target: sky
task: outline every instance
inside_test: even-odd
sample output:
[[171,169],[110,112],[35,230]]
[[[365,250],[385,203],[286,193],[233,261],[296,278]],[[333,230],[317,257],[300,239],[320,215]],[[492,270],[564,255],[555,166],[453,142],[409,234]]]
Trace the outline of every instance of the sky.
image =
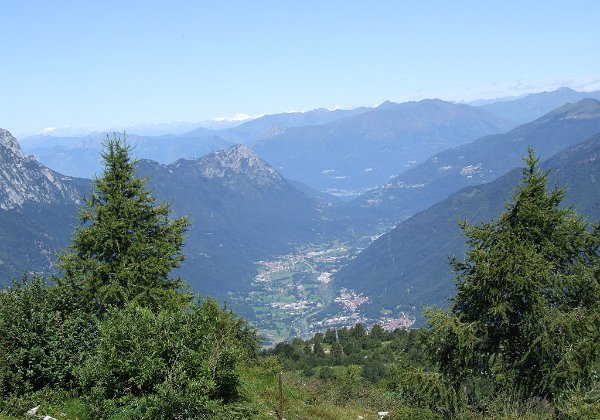
[[33,134],[49,127],[83,127],[98,129],[145,123],[194,122],[239,114],[254,115],[321,108],[373,106],[387,100],[398,102],[435,97],[447,100],[466,101],[557,89],[560,85],[588,91],[600,89],[600,1],[509,1],[425,1],[284,0],[264,1],[138,1],[0,0],[0,126],[20,135]]

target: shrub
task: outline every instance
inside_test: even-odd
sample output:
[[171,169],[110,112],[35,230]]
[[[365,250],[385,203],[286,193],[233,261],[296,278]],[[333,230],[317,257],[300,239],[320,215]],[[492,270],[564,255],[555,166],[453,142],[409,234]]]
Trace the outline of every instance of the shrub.
[[333,380],[335,378],[332,367],[324,366],[320,368],[319,375],[319,379],[326,382],[329,381]]
[[63,289],[49,286],[44,278],[36,276],[31,280],[26,277],[0,293],[0,397],[5,397],[10,394],[21,395],[27,392],[40,390],[46,387],[59,387],[68,388],[77,385],[76,369],[94,348],[96,331],[96,320],[79,307],[75,299]]
[[166,309],[156,313],[147,308],[129,305],[122,309],[111,309],[99,327],[100,341],[96,353],[87,362],[81,372],[82,386],[90,391],[97,415],[102,416],[120,407],[139,416],[151,418],[186,418],[206,415],[217,409],[220,403],[229,401],[237,397],[239,389],[239,377],[236,365],[243,360],[254,355],[258,345],[258,340],[254,330],[243,320],[224,310],[211,298],[192,306],[188,310]]
[[375,383],[387,376],[387,370],[384,364],[378,356],[376,355],[367,359],[364,365],[361,373],[362,377],[374,383]]
[[401,363],[391,366],[388,371],[388,375],[384,383],[387,390],[393,392],[397,397],[401,404],[405,404],[410,406],[429,409],[451,417],[463,412],[466,406],[466,397],[458,392],[444,380],[440,374],[431,372],[426,372],[420,369],[411,367],[407,363]]

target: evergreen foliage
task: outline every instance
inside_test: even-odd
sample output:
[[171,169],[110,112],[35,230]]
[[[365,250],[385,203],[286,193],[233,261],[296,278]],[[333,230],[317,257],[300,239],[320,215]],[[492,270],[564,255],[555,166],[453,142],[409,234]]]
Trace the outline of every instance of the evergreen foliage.
[[327,376],[330,372],[322,368],[328,366],[346,366],[355,365],[362,366],[361,377],[375,383],[386,377],[387,373],[386,365],[393,364],[401,361],[412,366],[429,367],[425,349],[426,339],[426,330],[412,330],[398,329],[394,331],[385,331],[380,325],[374,325],[369,332],[361,323],[350,328],[328,329],[325,334],[319,333],[306,341],[296,338],[290,343],[283,342],[278,344],[272,349],[266,350],[265,354],[279,357],[284,370],[310,372],[312,368],[322,367],[318,374]]
[[230,402],[238,396],[240,381],[236,365],[254,356],[258,346],[258,340],[253,328],[230,312],[222,309],[214,300],[208,299],[203,302],[193,305],[187,310],[165,309],[156,313],[131,303],[123,309],[111,308],[100,325],[99,332],[100,341],[95,354],[87,360],[81,372],[82,386],[91,396],[97,417],[106,417],[112,412],[127,410],[133,417],[152,418],[195,418],[213,414],[221,409],[220,402]]
[[523,398],[535,396],[555,398],[568,388],[579,385],[589,386],[600,363],[600,331],[599,327],[600,285],[598,278],[600,237],[596,228],[592,229],[573,209],[560,207],[565,191],[561,189],[547,190],[547,174],[539,170],[537,160],[530,148],[523,175],[523,182],[516,191],[512,201],[498,220],[476,226],[461,222],[469,247],[464,260],[451,260],[457,276],[457,292],[450,315],[436,310],[429,313],[429,323],[433,331],[431,347],[443,373],[457,385],[480,380],[492,384],[491,390],[511,388]]
[[154,205],[154,200],[144,186],[145,180],[134,177],[135,162],[129,160],[129,147],[118,138],[106,142],[106,151],[103,155],[106,167],[103,177],[95,181],[96,190],[80,212],[81,226],[77,228],[72,245],[59,259],[64,278],[54,278],[51,286],[42,278],[24,279],[0,293],[0,418],[8,414],[20,417],[42,398],[45,405],[52,405],[58,400],[59,410],[71,411],[79,418],[173,418],[228,417],[241,389],[239,365],[255,356],[259,341],[255,331],[247,322],[221,307],[211,298],[192,305],[181,280],[168,275],[182,260],[183,235],[188,223],[185,218],[170,220],[168,204]]
[[63,289],[48,286],[44,278],[35,276],[31,281],[26,276],[19,282],[15,281],[12,287],[0,292],[0,400],[12,394],[20,395],[29,392],[41,390],[45,387],[77,388],[78,382],[76,370],[81,363],[94,350],[96,325],[95,317],[78,307],[72,297]]
[[[97,181],[97,191],[86,202],[72,247],[60,259],[66,277],[52,280],[52,287],[42,277],[26,278],[0,293],[0,417],[19,418],[33,406],[42,405],[44,414],[70,418],[164,418],[264,418],[275,414],[278,373],[284,368],[284,412],[289,417],[318,418],[357,418],[389,410],[389,418],[597,418],[600,414],[600,383],[597,373],[600,368],[600,232],[583,221],[571,208],[560,208],[563,190],[548,191],[546,179],[530,149],[523,182],[499,220],[477,226],[462,223],[470,248],[464,260],[451,261],[457,273],[458,290],[451,312],[430,311],[430,329],[386,331],[376,324],[369,332],[363,325],[317,333],[312,339],[280,343],[260,360],[254,358],[260,342],[253,327],[209,298],[192,304],[179,279],[169,277],[170,270],[179,264],[186,219],[169,220],[168,205],[154,205],[143,181],[134,177],[127,146],[116,139],[107,143],[105,176]],[[437,365],[425,357],[429,348]]]
[[186,300],[186,296],[178,292],[183,286],[183,280],[170,277],[171,270],[178,267],[184,258],[182,251],[184,236],[188,223],[186,218],[169,219],[169,205],[165,203],[155,204],[155,200],[145,187],[146,179],[138,178],[134,174],[136,162],[130,159],[131,148],[122,140],[115,135],[113,139],[107,139],[102,157],[105,166],[104,175],[94,181],[94,190],[91,196],[85,200],[85,206],[78,211],[81,225],[76,228],[72,243],[66,252],[59,256],[59,266],[64,272],[63,285],[68,285],[78,290],[84,300],[90,302],[102,313],[111,305],[122,307],[129,301],[155,310],[174,300]]

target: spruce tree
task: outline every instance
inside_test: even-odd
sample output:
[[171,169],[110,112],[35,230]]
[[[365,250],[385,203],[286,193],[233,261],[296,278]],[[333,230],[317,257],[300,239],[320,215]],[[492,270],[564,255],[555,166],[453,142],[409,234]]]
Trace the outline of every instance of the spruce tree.
[[457,291],[450,313],[431,312],[429,316],[434,338],[433,348],[442,371],[458,384],[470,378],[478,377],[495,383],[504,389],[509,386],[522,396],[538,395],[552,398],[567,387],[589,383],[600,360],[600,333],[597,326],[600,301],[600,287],[598,276],[600,240],[597,229],[593,229],[570,207],[560,207],[565,193],[563,189],[548,190],[546,173],[539,169],[538,161],[530,148],[522,183],[498,220],[476,226],[460,222],[469,246],[464,260],[453,259],[451,263],[456,273]]
[[122,307],[129,301],[156,310],[169,303],[188,300],[188,295],[180,293],[183,286],[182,279],[170,277],[170,272],[184,260],[182,249],[185,232],[189,224],[186,218],[169,219],[170,209],[167,203],[157,203],[146,188],[147,179],[135,177],[135,163],[130,156],[131,147],[115,135],[113,139],[107,137],[101,157],[105,166],[103,176],[94,180],[91,196],[85,199],[85,205],[79,209],[79,225],[76,229],[71,244],[59,258],[59,267],[65,272],[60,285],[76,288],[83,300],[90,303],[101,314],[110,306]]

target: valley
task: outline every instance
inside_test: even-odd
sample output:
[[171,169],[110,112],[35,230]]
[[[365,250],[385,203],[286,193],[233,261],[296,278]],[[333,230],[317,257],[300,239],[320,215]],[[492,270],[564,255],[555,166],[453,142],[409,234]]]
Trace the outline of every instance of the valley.
[[338,286],[332,282],[332,275],[354,258],[363,249],[380,235],[364,237],[353,244],[335,241],[316,245],[312,244],[298,249],[294,252],[256,263],[257,273],[248,293],[229,293],[228,298],[233,304],[249,307],[252,314],[249,319],[264,337],[263,346],[270,347],[278,343],[295,337],[310,338],[317,332],[323,332],[329,328],[351,327],[358,322],[368,326],[379,324],[386,329],[409,328],[415,320],[409,314],[402,312],[385,311],[378,317],[369,316],[362,308],[372,300],[369,296]]
[[26,2],[11,0],[1,2],[0,131],[0,420],[34,419],[61,420],[281,419],[331,420],[472,419],[600,419],[600,56],[598,52],[600,2],[444,2],[358,1],[170,2]]
[[[595,159],[600,129],[600,102],[592,97],[563,105],[539,116],[567,94],[577,98],[588,94],[559,90],[548,95],[536,94],[502,105],[517,110],[540,97],[547,106],[535,107],[537,119],[518,126],[474,107],[437,100],[385,104],[348,111],[317,110],[264,116],[227,129],[211,130],[202,128],[170,136],[127,136],[139,159],[135,174],[148,179],[148,185],[159,201],[168,201],[175,216],[187,216],[192,224],[186,233],[186,259],[175,272],[199,295],[216,297],[252,322],[264,334],[266,346],[297,337],[308,337],[327,328],[379,323],[388,328],[422,325],[421,308],[433,305],[446,306],[455,289],[447,259],[448,255],[462,256],[465,244],[455,220],[464,219],[475,222],[495,217],[516,182],[523,154],[530,145],[556,174],[556,180],[570,188],[566,198],[590,217],[597,218]],[[44,166],[44,153],[63,162],[72,162],[79,171],[95,167],[83,155],[96,157],[104,135],[96,133],[80,139],[41,136],[25,139],[26,149],[6,130],[0,130],[0,164],[5,180],[0,186],[0,218],[4,243],[0,250],[0,286],[8,286],[14,278],[28,272],[55,274],[53,256],[68,244],[78,207],[89,193],[92,181],[54,171],[68,169],[51,160]],[[353,198],[353,193],[373,184],[379,185]],[[350,174],[382,178],[357,181]]]

